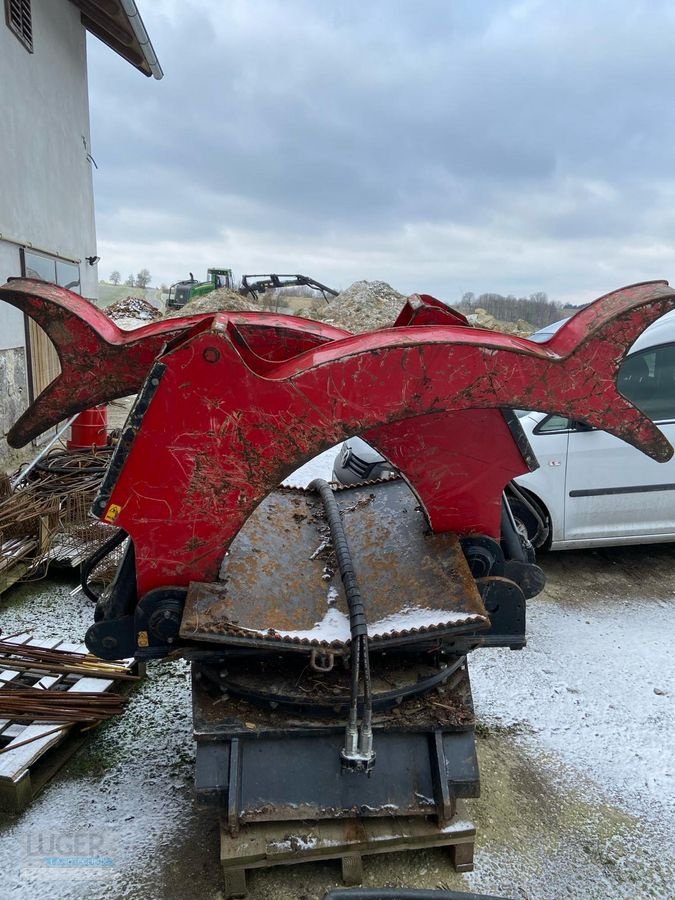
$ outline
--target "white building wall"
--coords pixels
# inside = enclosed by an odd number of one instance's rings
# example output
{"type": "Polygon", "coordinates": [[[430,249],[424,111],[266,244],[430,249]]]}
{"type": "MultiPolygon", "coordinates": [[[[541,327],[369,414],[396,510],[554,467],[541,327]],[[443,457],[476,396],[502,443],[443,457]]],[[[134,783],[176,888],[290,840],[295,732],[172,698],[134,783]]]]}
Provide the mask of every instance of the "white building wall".
{"type": "Polygon", "coordinates": [[[61,257],[81,262],[82,295],[92,298],[97,296],[97,271],[86,263],[85,257],[96,255],[93,190],[91,164],[87,157],[90,147],[90,136],[86,58],[86,36],[79,10],[67,0],[32,0],[33,53],[29,53],[7,26],[3,15],[0,19],[0,120],[2,127],[0,146],[0,240],[12,240],[61,257]]]}
{"type": "MultiPolygon", "coordinates": [[[[81,294],[92,299],[97,298],[97,267],[88,266],[85,257],[97,255],[91,163],[86,155],[90,152],[90,137],[85,30],[81,23],[79,10],[67,0],[32,0],[33,52],[29,52],[5,23],[4,3],[0,3],[0,121],[3,133],[0,142],[0,284],[21,273],[20,246],[80,263],[81,294]]],[[[7,454],[7,446],[3,439],[9,426],[27,403],[24,323],[22,313],[0,301],[0,459],[7,454]]]]}

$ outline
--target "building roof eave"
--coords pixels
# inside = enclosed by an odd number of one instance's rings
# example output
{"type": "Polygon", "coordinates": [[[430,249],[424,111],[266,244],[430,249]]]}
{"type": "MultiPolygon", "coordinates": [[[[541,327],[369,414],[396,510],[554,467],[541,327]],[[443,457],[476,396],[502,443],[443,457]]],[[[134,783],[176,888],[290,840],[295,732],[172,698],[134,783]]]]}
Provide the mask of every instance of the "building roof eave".
{"type": "Polygon", "coordinates": [[[82,23],[87,30],[148,77],[163,78],[163,72],[137,7],[135,0],[69,0],[80,10],[82,23]]]}

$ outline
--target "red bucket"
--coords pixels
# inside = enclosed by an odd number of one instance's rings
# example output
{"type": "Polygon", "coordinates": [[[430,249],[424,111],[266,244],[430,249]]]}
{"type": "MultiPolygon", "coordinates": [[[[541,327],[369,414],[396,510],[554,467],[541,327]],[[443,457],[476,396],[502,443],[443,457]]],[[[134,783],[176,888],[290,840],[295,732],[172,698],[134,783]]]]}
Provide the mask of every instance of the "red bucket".
{"type": "Polygon", "coordinates": [[[71,437],[67,444],[68,450],[83,450],[103,448],[107,446],[107,406],[103,404],[92,408],[85,410],[78,415],[71,426],[71,437]]]}

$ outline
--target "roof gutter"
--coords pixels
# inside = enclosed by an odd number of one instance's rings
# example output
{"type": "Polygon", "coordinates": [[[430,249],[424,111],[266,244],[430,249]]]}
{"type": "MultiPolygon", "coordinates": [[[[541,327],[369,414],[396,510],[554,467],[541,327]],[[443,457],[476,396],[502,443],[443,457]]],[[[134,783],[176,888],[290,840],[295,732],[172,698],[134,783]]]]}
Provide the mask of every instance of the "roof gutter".
{"type": "Polygon", "coordinates": [[[139,43],[146,61],[154,78],[158,80],[162,79],[164,74],[157,58],[153,47],[140,15],[139,11],[134,0],[118,0],[127,16],[131,27],[139,43]]]}

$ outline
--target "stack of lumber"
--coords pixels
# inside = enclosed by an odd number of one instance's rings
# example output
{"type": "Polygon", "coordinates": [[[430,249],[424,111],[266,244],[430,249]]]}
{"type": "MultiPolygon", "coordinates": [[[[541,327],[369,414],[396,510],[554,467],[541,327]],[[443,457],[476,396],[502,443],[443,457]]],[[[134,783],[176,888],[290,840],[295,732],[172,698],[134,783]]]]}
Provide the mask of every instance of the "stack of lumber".
{"type": "Polygon", "coordinates": [[[138,680],[132,659],[111,663],[92,657],[83,646],[56,640],[48,641],[32,639],[29,633],[0,638],[0,809],[19,810],[24,808],[86,738],[86,732],[101,721],[123,712],[126,697],[110,690],[114,686],[129,686],[138,680]]]}

